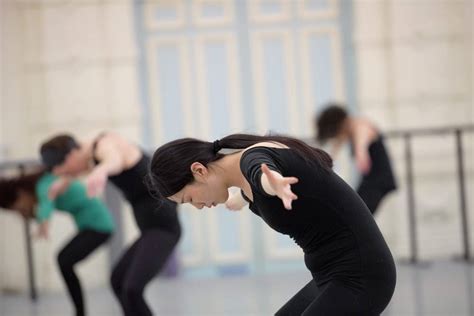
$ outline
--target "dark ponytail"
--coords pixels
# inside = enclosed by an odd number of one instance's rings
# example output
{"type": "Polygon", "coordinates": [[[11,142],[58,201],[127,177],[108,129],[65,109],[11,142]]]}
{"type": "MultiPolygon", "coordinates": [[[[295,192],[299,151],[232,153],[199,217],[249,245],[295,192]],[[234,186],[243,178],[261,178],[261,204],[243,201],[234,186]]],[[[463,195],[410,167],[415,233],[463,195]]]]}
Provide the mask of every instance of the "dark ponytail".
{"type": "MultiPolygon", "coordinates": [[[[19,197],[21,190],[35,197],[36,195],[36,184],[40,178],[44,175],[45,171],[40,169],[39,171],[26,175],[8,178],[0,179],[0,208],[9,209],[13,206],[19,197]]],[[[29,214],[29,218],[33,216],[33,214],[29,214]]]]}
{"type": "Polygon", "coordinates": [[[249,147],[257,143],[264,142],[275,142],[283,144],[287,146],[296,152],[310,164],[314,164],[327,170],[331,170],[333,165],[332,158],[326,152],[320,149],[313,147],[298,139],[286,136],[276,135],[271,135],[261,136],[245,134],[234,134],[223,138],[218,141],[221,148],[237,149],[241,149],[249,147]]]}
{"type": "Polygon", "coordinates": [[[328,171],[332,169],[332,159],[327,153],[320,149],[315,148],[308,145],[302,141],[291,137],[273,135],[265,136],[260,136],[245,134],[233,134],[213,142],[207,142],[192,138],[185,138],[172,141],[158,148],[153,155],[148,176],[148,184],[151,190],[157,193],[162,197],[169,197],[180,191],[183,187],[192,182],[194,178],[190,168],[191,164],[195,162],[199,162],[205,166],[224,157],[226,149],[233,149],[240,150],[261,142],[277,142],[286,145],[297,153],[310,164],[328,171]]]}

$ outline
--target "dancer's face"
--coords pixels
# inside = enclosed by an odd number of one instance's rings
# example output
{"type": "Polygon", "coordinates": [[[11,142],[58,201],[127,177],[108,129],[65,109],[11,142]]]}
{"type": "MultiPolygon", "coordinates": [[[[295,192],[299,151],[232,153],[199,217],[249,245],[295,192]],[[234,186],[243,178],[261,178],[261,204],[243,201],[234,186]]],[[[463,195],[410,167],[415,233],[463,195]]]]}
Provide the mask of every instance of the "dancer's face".
{"type": "Polygon", "coordinates": [[[209,168],[197,162],[196,162],[191,165],[191,170],[194,177],[194,181],[172,196],[168,198],[177,203],[189,203],[199,209],[205,207],[209,208],[226,202],[228,198],[228,190],[221,175],[217,170],[217,167],[209,168]]]}
{"type": "Polygon", "coordinates": [[[63,163],[53,168],[53,174],[60,176],[76,176],[85,171],[88,167],[88,163],[82,156],[79,149],[72,149],[66,157],[63,163]]]}

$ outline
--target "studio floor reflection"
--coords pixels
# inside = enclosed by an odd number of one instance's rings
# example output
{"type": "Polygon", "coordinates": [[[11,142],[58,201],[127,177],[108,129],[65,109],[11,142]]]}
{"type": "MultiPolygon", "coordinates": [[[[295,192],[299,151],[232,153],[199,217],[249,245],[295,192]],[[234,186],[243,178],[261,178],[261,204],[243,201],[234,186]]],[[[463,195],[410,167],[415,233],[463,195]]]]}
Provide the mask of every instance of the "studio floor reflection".
{"type": "MultiPolygon", "coordinates": [[[[271,315],[311,278],[308,273],[302,271],[289,273],[258,276],[236,276],[208,279],[157,279],[147,290],[147,298],[157,315],[174,316],[213,316],[221,315],[238,316],[250,316],[271,315]]],[[[398,279],[396,291],[393,300],[383,315],[388,316],[419,316],[423,315],[438,316],[474,316],[474,264],[446,261],[420,265],[398,264],[398,279]]],[[[0,316],[45,316],[68,315],[72,313],[66,294],[41,293],[39,301],[33,305],[25,295],[16,296],[6,295],[0,296],[0,316]]],[[[90,316],[121,315],[117,304],[108,289],[94,289],[87,292],[87,301],[90,316]]]]}

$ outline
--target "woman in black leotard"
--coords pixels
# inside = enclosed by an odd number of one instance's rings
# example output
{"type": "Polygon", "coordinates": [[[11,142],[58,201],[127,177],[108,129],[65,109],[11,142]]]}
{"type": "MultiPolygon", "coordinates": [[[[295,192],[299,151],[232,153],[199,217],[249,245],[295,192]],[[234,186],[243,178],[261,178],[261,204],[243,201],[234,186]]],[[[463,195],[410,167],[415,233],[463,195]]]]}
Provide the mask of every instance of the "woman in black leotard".
{"type": "Polygon", "coordinates": [[[163,196],[178,203],[190,203],[199,208],[210,207],[228,201],[228,187],[240,187],[243,196],[250,202],[250,209],[276,231],[290,236],[305,252],[305,263],[314,278],[276,313],[280,315],[379,315],[389,303],[395,287],[396,275],[393,258],[372,216],[363,201],[347,184],[332,171],[332,161],[328,154],[319,149],[313,148],[296,139],[278,136],[263,137],[239,134],[228,136],[212,143],[189,138],[175,140],[155,150],[150,167],[150,185],[163,196]],[[224,154],[222,149],[235,149],[234,153],[224,154]]]}
{"type": "Polygon", "coordinates": [[[375,214],[380,203],[386,195],[396,189],[396,181],[393,173],[389,156],[384,144],[383,136],[372,123],[365,119],[349,116],[342,106],[332,103],[327,105],[323,111],[316,117],[315,121],[318,141],[323,144],[329,141],[333,141],[333,147],[330,153],[334,158],[339,149],[344,143],[349,142],[352,154],[356,162],[356,166],[361,174],[361,179],[357,188],[357,192],[365,202],[372,214],[375,214]]]}
{"type": "MultiPolygon", "coordinates": [[[[52,168],[53,173],[60,176],[76,176],[83,172],[89,172],[85,181],[89,195],[93,196],[102,192],[108,179],[120,190],[131,205],[137,225],[141,233],[139,238],[127,249],[113,269],[111,280],[112,286],[126,316],[132,316],[153,315],[144,298],[144,288],[159,272],[163,267],[180,239],[181,229],[176,210],[176,204],[165,199],[158,201],[151,196],[145,184],[145,177],[148,169],[149,157],[138,147],[114,133],[107,133],[102,135],[90,142],[79,143],[69,135],[61,135],[54,137],[43,144],[41,150],[42,157],[52,168]]],[[[64,178],[53,185],[50,195],[54,196],[63,190],[68,184],[68,180],[64,178]]]]}

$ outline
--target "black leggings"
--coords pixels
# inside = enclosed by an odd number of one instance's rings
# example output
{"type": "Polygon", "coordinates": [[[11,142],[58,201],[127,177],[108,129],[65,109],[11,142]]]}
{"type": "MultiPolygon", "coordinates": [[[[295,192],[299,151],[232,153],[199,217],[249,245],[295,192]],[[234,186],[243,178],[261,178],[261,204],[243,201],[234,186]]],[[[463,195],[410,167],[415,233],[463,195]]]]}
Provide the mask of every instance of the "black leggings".
{"type": "Polygon", "coordinates": [[[308,316],[312,315],[325,316],[353,315],[368,316],[378,315],[378,313],[374,313],[367,310],[368,306],[368,301],[367,297],[363,292],[354,290],[337,281],[331,281],[320,287],[317,286],[314,280],[312,280],[304,287],[282,307],[277,311],[276,316],[308,316]]]}
{"type": "Polygon", "coordinates": [[[147,305],[143,296],[145,287],[159,272],[163,267],[176,245],[179,239],[179,234],[157,229],[146,230],[125,253],[118,262],[113,270],[111,278],[111,282],[114,292],[120,303],[125,316],[136,316],[153,315],[150,309],[147,305]]]}
{"type": "Polygon", "coordinates": [[[66,284],[69,293],[75,307],[76,313],[77,316],[85,315],[84,302],[80,281],[74,271],[74,265],[84,259],[96,249],[110,238],[110,233],[105,233],[87,229],[79,232],[59,253],[57,259],[61,273],[66,284]]]}

